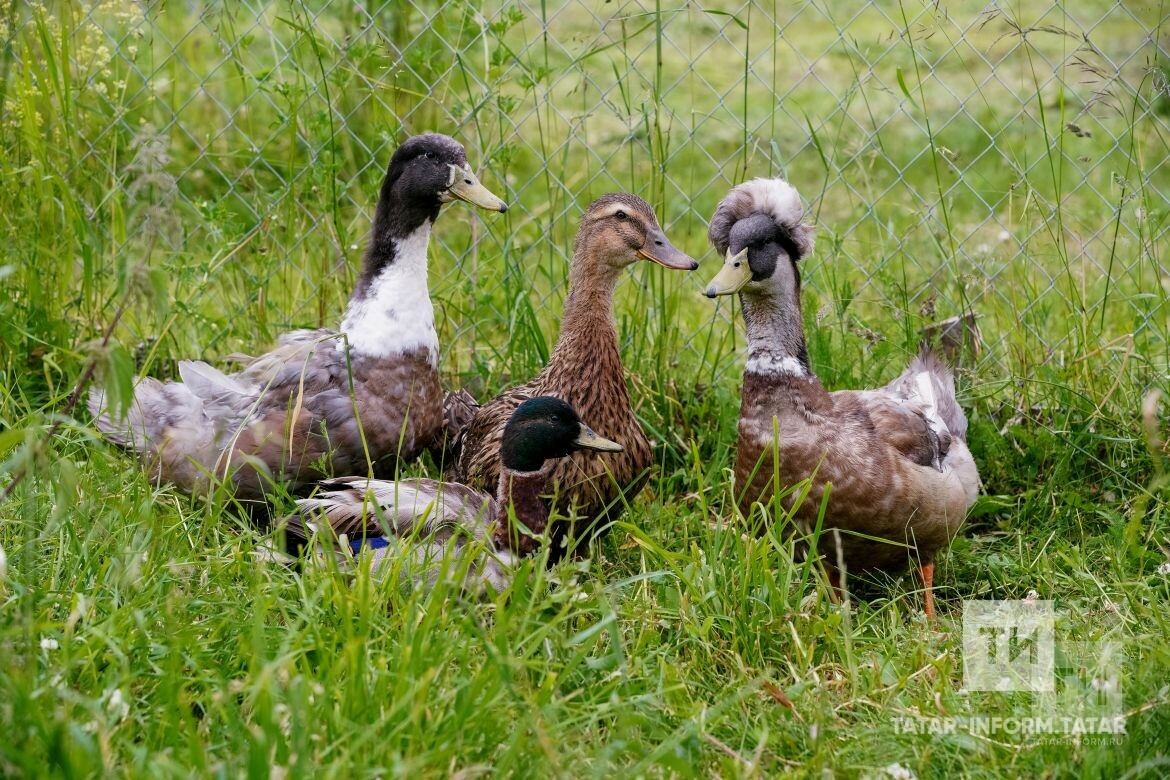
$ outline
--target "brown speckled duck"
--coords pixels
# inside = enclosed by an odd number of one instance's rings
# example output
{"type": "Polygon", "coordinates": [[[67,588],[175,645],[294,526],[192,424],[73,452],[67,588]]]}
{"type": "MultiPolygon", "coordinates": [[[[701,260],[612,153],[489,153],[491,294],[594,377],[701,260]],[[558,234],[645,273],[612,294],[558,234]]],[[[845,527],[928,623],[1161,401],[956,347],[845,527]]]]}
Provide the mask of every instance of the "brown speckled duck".
{"type": "Polygon", "coordinates": [[[98,426],[112,441],[140,453],[156,477],[198,494],[225,477],[234,496],[243,501],[260,502],[276,480],[296,486],[335,472],[392,476],[396,463],[417,457],[442,432],[442,393],[437,369],[438,345],[427,281],[427,251],[431,230],[443,204],[458,199],[494,211],[504,211],[507,205],[476,180],[460,143],[439,133],[410,137],[393,154],[382,187],[362,270],[338,330],[299,330],[283,335],[274,351],[246,360],[244,369],[228,375],[201,361],[182,361],[178,366],[182,382],[163,382],[143,376],[125,419],[112,419],[103,392],[93,392],[88,401],[98,426]]]}
{"type": "MultiPolygon", "coordinates": [[[[806,532],[814,529],[825,492],[829,494],[819,549],[836,585],[840,584],[839,560],[851,571],[874,569],[899,572],[915,557],[921,568],[926,616],[934,617],[932,582],[934,557],[958,531],[980,488],[976,466],[965,442],[967,421],[955,398],[952,372],[929,351],[918,355],[904,373],[883,389],[828,392],[813,373],[807,352],[800,303],[800,276],[796,263],[813,248],[813,227],[802,223],[804,211],[798,192],[781,179],[757,179],[735,187],[717,208],[709,227],[709,241],[727,260],[706,291],[708,297],[739,293],[748,339],[748,359],[744,370],[735,472],[740,508],[746,517],[756,502],[766,504],[771,498],[776,466],[772,455],[779,449],[779,484],[787,488],[809,478],[812,484],[793,515],[806,532]]],[[[790,510],[798,496],[790,494],[781,501],[790,510]]]]}
{"type": "Polygon", "coordinates": [[[333,537],[345,535],[355,555],[370,549],[374,569],[387,570],[397,563],[429,588],[442,576],[458,577],[464,590],[482,591],[486,584],[497,592],[506,587],[518,558],[512,550],[522,531],[540,535],[547,525],[550,510],[542,497],[555,460],[581,450],[621,452],[621,446],[599,436],[582,421],[572,407],[556,397],[543,396],[524,401],[510,416],[500,440],[501,473],[494,496],[464,485],[427,479],[391,481],[350,477],[325,481],[313,497],[297,500],[297,513],[288,519],[287,534],[294,547],[304,543],[316,532],[327,529],[333,537]],[[475,555],[470,561],[461,559],[463,554],[475,555]]]}
{"type": "MultiPolygon", "coordinates": [[[[554,464],[551,481],[556,487],[558,513],[571,516],[570,507],[575,509],[576,522],[558,523],[552,530],[554,560],[567,552],[567,541],[581,542],[594,530],[614,521],[646,481],[652,458],[650,445],[631,407],[619,351],[613,312],[613,293],[622,271],[639,260],[649,260],[670,269],[693,270],[698,263],[669,243],[650,206],[640,198],[629,193],[605,195],[593,202],[582,217],[570,265],[569,286],[558,340],[542,373],[529,383],[507,391],[478,408],[465,392],[447,399],[448,418],[465,420],[454,441],[452,478],[483,490],[495,485],[500,475],[500,442],[508,417],[524,400],[540,395],[555,395],[570,403],[601,435],[622,445],[622,452],[591,458],[579,453],[554,464]]],[[[530,554],[540,542],[531,536],[518,538],[516,552],[530,554]]]]}

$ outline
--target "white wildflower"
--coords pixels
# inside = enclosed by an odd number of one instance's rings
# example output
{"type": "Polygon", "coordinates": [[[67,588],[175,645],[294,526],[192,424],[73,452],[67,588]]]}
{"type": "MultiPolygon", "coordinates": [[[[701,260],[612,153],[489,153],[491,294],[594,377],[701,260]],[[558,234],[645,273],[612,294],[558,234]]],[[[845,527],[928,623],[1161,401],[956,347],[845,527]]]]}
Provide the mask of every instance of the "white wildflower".
{"type": "Polygon", "coordinates": [[[1090,686],[1093,690],[1106,693],[1111,693],[1117,691],[1118,687],[1118,680],[1115,678],[1104,678],[1094,677],[1090,682],[1090,686]]]}
{"type": "Polygon", "coordinates": [[[56,639],[49,637],[41,637],[40,644],[41,649],[48,651],[58,650],[59,646],[59,642],[56,639]]]}
{"type": "Polygon", "coordinates": [[[119,688],[114,688],[109,695],[106,706],[109,713],[114,716],[116,720],[120,721],[126,718],[129,713],[130,708],[129,703],[125,700],[121,691],[119,688]]]}
{"type": "Polygon", "coordinates": [[[895,780],[916,780],[916,776],[913,771],[897,763],[893,763],[885,767],[883,771],[891,778],[895,780]]]}
{"type": "MultiPolygon", "coordinates": [[[[1159,565],[1157,569],[1157,574],[1164,576],[1170,575],[1170,560],[1159,565]]],[[[0,570],[0,574],[2,574],[2,570],[0,570]]],[[[2,553],[1,549],[0,553],[2,553]]]]}

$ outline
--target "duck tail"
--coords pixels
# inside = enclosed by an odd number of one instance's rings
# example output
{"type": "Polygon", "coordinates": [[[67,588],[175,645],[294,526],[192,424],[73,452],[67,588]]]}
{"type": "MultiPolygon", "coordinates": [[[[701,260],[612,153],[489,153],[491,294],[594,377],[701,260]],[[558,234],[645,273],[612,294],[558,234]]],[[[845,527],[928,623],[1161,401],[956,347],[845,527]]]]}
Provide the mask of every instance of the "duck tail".
{"type": "Polygon", "coordinates": [[[163,441],[175,439],[174,432],[177,427],[202,431],[196,438],[205,439],[208,427],[203,401],[192,393],[181,383],[163,382],[151,377],[142,377],[135,387],[134,396],[122,417],[115,416],[109,406],[109,400],[104,390],[92,389],[87,400],[87,406],[94,418],[95,427],[116,445],[144,454],[156,451],[163,441]]]}
{"type": "Polygon", "coordinates": [[[162,385],[159,381],[150,377],[143,377],[135,387],[134,397],[125,412],[124,416],[116,417],[110,408],[107,393],[100,388],[91,388],[86,404],[93,417],[95,426],[108,440],[121,447],[142,452],[148,448],[148,443],[152,438],[151,429],[145,407],[153,405],[153,399],[161,395],[162,385]]]}
{"type": "Polygon", "coordinates": [[[906,396],[922,403],[929,417],[941,422],[952,437],[965,441],[968,427],[967,419],[956,398],[953,369],[929,347],[923,347],[911,363],[906,372],[891,385],[905,392],[906,396]]]}

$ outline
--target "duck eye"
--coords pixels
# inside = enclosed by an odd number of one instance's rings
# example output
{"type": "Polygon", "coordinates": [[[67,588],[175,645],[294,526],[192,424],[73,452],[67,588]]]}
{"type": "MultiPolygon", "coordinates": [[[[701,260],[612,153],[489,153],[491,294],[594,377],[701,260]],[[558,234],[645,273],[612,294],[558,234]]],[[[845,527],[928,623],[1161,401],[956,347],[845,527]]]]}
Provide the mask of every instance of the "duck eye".
{"type": "Polygon", "coordinates": [[[436,155],[435,151],[428,150],[424,152],[424,157],[431,159],[435,159],[436,155]]]}
{"type": "Polygon", "coordinates": [[[614,217],[620,221],[624,221],[627,217],[627,213],[623,210],[619,210],[615,213],[614,217]]]}

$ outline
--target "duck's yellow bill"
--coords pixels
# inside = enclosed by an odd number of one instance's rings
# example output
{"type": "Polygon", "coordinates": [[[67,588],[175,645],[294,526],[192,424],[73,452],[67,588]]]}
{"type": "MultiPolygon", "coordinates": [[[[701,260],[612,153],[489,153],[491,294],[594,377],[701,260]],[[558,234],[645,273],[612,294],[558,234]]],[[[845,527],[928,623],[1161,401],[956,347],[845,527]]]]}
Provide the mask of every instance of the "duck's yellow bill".
{"type": "Polygon", "coordinates": [[[580,448],[608,452],[619,452],[624,449],[622,445],[601,436],[583,423],[580,423],[580,433],[573,443],[580,448]]]}
{"type": "Polygon", "coordinates": [[[742,289],[752,278],[752,272],[747,259],[747,247],[733,256],[729,249],[727,257],[721,269],[709,283],[705,291],[706,297],[713,298],[722,295],[734,294],[742,289]]]}
{"type": "Polygon", "coordinates": [[[447,192],[448,197],[444,200],[458,199],[488,210],[504,212],[508,209],[506,203],[485,187],[469,169],[452,165],[450,182],[447,192]]]}

